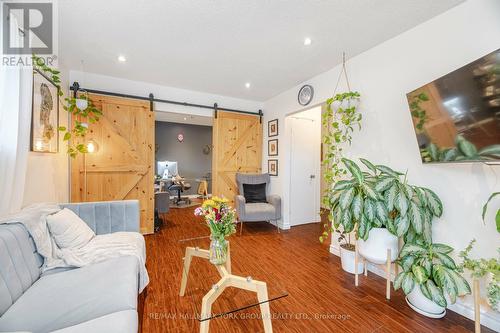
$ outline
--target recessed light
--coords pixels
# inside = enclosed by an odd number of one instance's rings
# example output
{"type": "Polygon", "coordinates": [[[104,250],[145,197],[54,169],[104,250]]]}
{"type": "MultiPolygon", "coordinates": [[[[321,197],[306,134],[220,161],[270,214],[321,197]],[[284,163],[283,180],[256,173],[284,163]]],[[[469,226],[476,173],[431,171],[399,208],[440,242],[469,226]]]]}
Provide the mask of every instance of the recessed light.
{"type": "Polygon", "coordinates": [[[248,81],[246,84],[245,82],[245,87],[248,88],[252,87],[251,86],[251,85],[248,81]]]}
{"type": "Polygon", "coordinates": [[[187,117],[182,118],[184,119],[185,122],[187,119],[187,117]]]}
{"type": "Polygon", "coordinates": [[[122,55],[121,55],[119,56],[118,57],[118,61],[121,62],[126,62],[126,57],[122,55]]]}
{"type": "Polygon", "coordinates": [[[304,45],[307,46],[311,45],[312,41],[310,37],[309,39],[308,37],[304,39],[304,45]]]}

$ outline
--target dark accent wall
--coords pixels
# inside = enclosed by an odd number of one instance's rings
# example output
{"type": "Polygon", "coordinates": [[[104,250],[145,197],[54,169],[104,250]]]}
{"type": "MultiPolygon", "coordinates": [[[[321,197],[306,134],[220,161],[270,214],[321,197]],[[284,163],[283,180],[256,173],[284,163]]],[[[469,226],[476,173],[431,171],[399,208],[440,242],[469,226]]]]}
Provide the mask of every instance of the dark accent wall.
{"type": "MultiPolygon", "coordinates": [[[[162,122],[157,121],[155,124],[155,142],[158,148],[156,155],[156,161],[177,161],[179,174],[187,179],[192,185],[191,189],[183,194],[197,194],[198,183],[194,179],[205,177],[207,173],[211,173],[212,151],[207,156],[203,152],[203,148],[207,145],[211,145],[212,141],[212,126],[207,126],[162,122]],[[183,142],[179,142],[177,137],[179,133],[183,133],[184,137],[183,142]]],[[[211,191],[211,176],[209,182],[209,194],[211,191]]]]}

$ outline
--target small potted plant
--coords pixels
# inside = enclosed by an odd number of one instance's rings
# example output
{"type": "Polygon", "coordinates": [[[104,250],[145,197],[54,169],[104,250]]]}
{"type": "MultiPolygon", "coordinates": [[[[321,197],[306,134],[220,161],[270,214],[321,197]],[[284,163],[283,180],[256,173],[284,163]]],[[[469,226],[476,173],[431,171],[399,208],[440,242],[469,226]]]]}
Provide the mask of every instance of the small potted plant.
{"type": "Polygon", "coordinates": [[[449,255],[454,250],[450,246],[438,243],[430,244],[420,243],[406,243],[401,250],[397,263],[402,267],[402,271],[396,277],[394,281],[394,290],[401,288],[407,296],[406,300],[410,307],[419,313],[432,318],[440,318],[444,316],[446,307],[449,303],[454,304],[457,296],[463,296],[472,292],[468,283],[460,274],[460,269],[449,255]]]}
{"type": "MultiPolygon", "coordinates": [[[[355,245],[351,243],[351,235],[349,234],[346,235],[343,231],[339,236],[338,239],[340,250],[341,265],[343,270],[349,273],[354,274],[356,273],[355,268],[355,245]]],[[[362,262],[358,262],[357,273],[361,273],[364,267],[362,262]]]]}
{"type": "Polygon", "coordinates": [[[221,265],[225,263],[227,259],[228,241],[225,239],[236,232],[236,211],[228,205],[228,200],[224,198],[214,197],[212,199],[206,200],[203,202],[202,206],[195,209],[195,216],[202,216],[210,230],[210,238],[211,240],[209,252],[210,254],[209,259],[212,264],[217,265],[221,265]]]}

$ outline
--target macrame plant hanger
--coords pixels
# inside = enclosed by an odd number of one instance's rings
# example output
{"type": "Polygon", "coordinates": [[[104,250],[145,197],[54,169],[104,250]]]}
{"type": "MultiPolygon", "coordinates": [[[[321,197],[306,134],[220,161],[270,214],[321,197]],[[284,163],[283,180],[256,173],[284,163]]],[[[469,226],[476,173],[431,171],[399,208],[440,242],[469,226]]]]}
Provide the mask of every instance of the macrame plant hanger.
{"type": "Polygon", "coordinates": [[[346,77],[345,78],[346,83],[348,91],[349,91],[350,93],[351,89],[347,72],[346,61],[346,56],[345,52],[343,52],[342,61],[342,68],[337,81],[333,94],[334,97],[337,92],[337,90],[341,80],[342,76],[346,77]]]}

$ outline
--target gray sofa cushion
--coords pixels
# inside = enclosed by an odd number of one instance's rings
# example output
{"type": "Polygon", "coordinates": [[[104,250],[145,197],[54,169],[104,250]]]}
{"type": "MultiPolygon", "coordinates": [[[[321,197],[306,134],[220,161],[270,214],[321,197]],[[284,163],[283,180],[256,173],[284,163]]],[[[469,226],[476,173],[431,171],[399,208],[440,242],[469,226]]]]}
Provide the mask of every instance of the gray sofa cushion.
{"type": "Polygon", "coordinates": [[[266,203],[246,203],[245,206],[245,214],[244,221],[265,221],[274,219],[276,215],[276,210],[274,206],[270,204],[266,203]]]}
{"type": "Polygon", "coordinates": [[[138,325],[138,316],[136,310],[126,310],[107,315],[73,326],[52,332],[53,333],[86,333],[95,332],[118,333],[137,333],[138,325]]]}
{"type": "Polygon", "coordinates": [[[119,311],[130,310],[136,311],[137,307],[138,285],[138,260],[130,255],[113,259],[92,265],[42,277],[18,299],[0,319],[0,331],[19,331],[24,330],[36,333],[49,332],[78,324],[119,311]]]}
{"type": "Polygon", "coordinates": [[[40,262],[38,256],[35,252],[33,241],[29,238],[29,234],[23,225],[19,223],[5,224],[0,225],[0,317],[10,308],[13,303],[21,297],[26,290],[32,286],[34,282],[38,280],[40,275],[40,262]]]}

